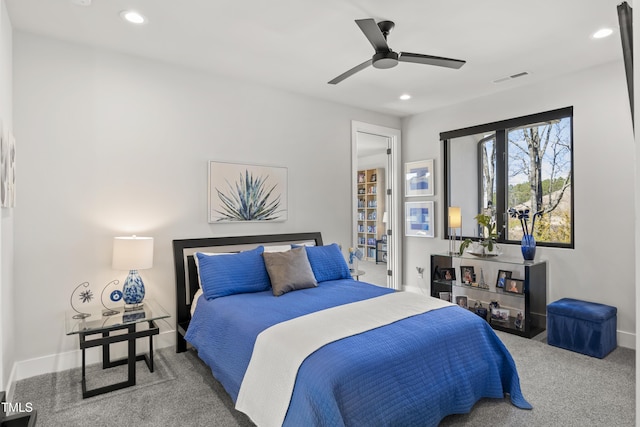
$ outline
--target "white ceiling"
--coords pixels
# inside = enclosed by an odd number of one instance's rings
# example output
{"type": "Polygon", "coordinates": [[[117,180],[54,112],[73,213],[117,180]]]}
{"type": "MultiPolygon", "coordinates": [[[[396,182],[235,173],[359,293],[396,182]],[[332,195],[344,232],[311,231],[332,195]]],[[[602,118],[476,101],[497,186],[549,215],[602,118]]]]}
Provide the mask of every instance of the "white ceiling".
{"type": "Polygon", "coordinates": [[[613,61],[622,61],[622,55],[616,9],[619,0],[337,0],[5,0],[14,29],[201,69],[319,98],[399,116],[406,116],[613,61]],[[353,20],[364,18],[395,21],[396,25],[387,42],[395,50],[467,60],[459,70],[402,62],[395,68],[382,70],[370,67],[335,85],[326,84],[329,80],[370,58],[374,50],[353,20]],[[133,8],[148,17],[148,24],[136,27],[123,21],[118,12],[133,8]],[[614,34],[606,39],[592,40],[591,34],[604,26],[614,28],[614,34]],[[492,81],[521,72],[529,72],[528,76],[497,83],[492,81]],[[398,100],[402,93],[412,94],[410,101],[398,100]]]}

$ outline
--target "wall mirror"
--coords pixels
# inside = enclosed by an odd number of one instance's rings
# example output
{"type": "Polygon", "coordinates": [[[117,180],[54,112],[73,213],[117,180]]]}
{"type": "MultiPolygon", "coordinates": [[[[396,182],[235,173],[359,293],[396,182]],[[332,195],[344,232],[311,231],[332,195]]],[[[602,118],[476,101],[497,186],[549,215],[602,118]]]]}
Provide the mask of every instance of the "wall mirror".
{"type": "MultiPolygon", "coordinates": [[[[478,237],[480,231],[474,218],[479,213],[484,211],[493,205],[495,190],[495,153],[493,147],[495,143],[495,132],[489,131],[445,140],[444,148],[446,153],[447,167],[445,179],[448,197],[445,206],[455,206],[460,207],[461,219],[461,228],[456,232],[464,237],[478,237]]],[[[490,210],[492,215],[495,215],[495,210],[490,210]]]]}

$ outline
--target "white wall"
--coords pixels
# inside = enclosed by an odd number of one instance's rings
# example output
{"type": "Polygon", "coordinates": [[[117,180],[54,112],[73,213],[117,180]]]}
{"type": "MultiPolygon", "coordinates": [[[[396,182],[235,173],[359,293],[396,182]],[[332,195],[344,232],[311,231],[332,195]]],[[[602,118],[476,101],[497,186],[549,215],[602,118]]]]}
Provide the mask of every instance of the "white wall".
{"type": "Polygon", "coordinates": [[[16,359],[20,361],[78,349],[77,338],[64,336],[63,313],[69,309],[69,295],[76,285],[88,280],[96,294],[112,278],[124,279],[111,269],[112,236],[133,233],[155,237],[154,269],[142,271],[148,294],[174,315],[175,295],[171,239],[229,235],[321,231],[326,242],[338,242],[348,248],[351,236],[351,119],[398,128],[400,119],[218,77],[201,72],[56,41],[18,32],[14,33],[14,118],[19,150],[19,203],[16,209],[15,240],[16,324],[20,326],[15,338],[16,359]],[[288,167],[289,186],[289,218],[287,222],[266,224],[207,224],[207,164],[208,160],[265,164],[288,167]]]}
{"type": "MultiPolygon", "coordinates": [[[[440,132],[536,113],[568,106],[574,106],[574,155],[575,249],[538,248],[537,259],[548,259],[548,303],[563,297],[573,297],[612,305],[618,308],[618,336],[620,345],[635,347],[635,275],[636,251],[633,237],[635,232],[635,164],[634,142],[623,66],[622,62],[616,62],[546,82],[517,89],[509,90],[462,104],[403,119],[403,162],[432,158],[436,159],[437,181],[435,199],[437,235],[435,239],[406,238],[404,245],[404,262],[405,280],[408,285],[429,288],[428,275],[422,280],[410,273],[418,266],[429,268],[429,254],[446,252],[448,245],[443,239],[442,218],[443,189],[440,132]]],[[[516,257],[519,249],[511,245],[506,249],[516,257]]]]}
{"type": "MultiPolygon", "coordinates": [[[[14,323],[13,316],[14,312],[13,273],[13,209],[3,208],[0,212],[0,390],[9,390],[9,378],[14,361],[13,341],[14,337],[14,323]]],[[[0,0],[0,119],[5,133],[9,130],[13,130],[12,99],[12,27],[9,19],[4,0],[0,0]]]]}

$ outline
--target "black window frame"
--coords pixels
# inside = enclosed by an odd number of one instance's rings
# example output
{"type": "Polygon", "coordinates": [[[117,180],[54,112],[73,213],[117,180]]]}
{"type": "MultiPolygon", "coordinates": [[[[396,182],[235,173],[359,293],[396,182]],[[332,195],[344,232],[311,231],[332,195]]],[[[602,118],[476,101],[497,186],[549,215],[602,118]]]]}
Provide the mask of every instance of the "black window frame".
{"type": "MultiPolygon", "coordinates": [[[[574,120],[573,111],[573,106],[543,112],[459,129],[440,133],[443,151],[443,169],[444,199],[442,208],[445,240],[450,238],[447,212],[451,198],[449,182],[449,176],[451,169],[450,145],[452,139],[472,135],[491,132],[495,133],[496,154],[496,172],[495,176],[496,192],[495,216],[497,230],[502,232],[496,240],[500,243],[511,244],[519,244],[520,240],[506,240],[504,231],[509,219],[507,212],[509,208],[506,204],[508,175],[507,164],[507,132],[512,129],[565,118],[570,118],[571,150],[570,154],[571,164],[570,180],[571,178],[570,221],[571,238],[569,243],[551,242],[535,242],[539,246],[574,249],[575,245],[574,207],[575,187],[574,175],[575,167],[574,161],[573,124],[574,120]]],[[[481,185],[477,185],[478,200],[481,204],[482,196],[481,185]]],[[[468,238],[478,240],[476,236],[457,236],[462,239],[468,238]]],[[[478,144],[478,164],[482,161],[479,154],[480,144],[478,144]]],[[[481,170],[479,166],[478,183],[481,179],[481,170]]],[[[478,212],[484,207],[479,205],[478,212]]]]}

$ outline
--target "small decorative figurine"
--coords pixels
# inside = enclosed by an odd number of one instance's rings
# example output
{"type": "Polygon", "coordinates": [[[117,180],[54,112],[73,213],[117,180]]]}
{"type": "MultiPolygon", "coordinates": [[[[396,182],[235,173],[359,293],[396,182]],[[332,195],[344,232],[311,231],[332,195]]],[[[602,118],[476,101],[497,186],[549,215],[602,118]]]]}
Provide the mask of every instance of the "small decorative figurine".
{"type": "Polygon", "coordinates": [[[91,316],[91,314],[83,312],[77,309],[74,305],[74,295],[81,287],[86,288],[78,293],[78,297],[82,303],[86,303],[90,302],[93,298],[93,294],[89,288],[89,282],[83,282],[74,289],[72,293],[70,299],[71,308],[79,314],[74,315],[72,319],[83,319],[91,316]]]}

